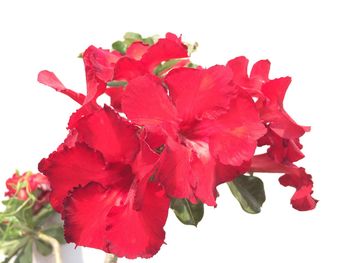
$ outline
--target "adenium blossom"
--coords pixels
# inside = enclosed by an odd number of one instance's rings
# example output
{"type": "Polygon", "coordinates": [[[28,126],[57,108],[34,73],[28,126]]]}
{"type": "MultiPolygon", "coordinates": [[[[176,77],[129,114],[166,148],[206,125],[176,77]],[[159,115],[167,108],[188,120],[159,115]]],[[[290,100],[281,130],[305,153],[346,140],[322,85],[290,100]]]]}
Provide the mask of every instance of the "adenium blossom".
{"type": "Polygon", "coordinates": [[[293,163],[304,157],[299,139],[309,128],[297,124],[283,108],[283,100],[290,81],[289,77],[269,80],[270,61],[262,60],[254,64],[248,77],[247,71],[248,61],[244,56],[229,61],[226,65],[217,65],[207,68],[195,67],[190,63],[187,47],[177,35],[169,33],[152,45],[137,39],[128,45],[125,51],[107,50],[90,46],[82,55],[86,73],[87,91],[85,95],[66,88],[52,72],[46,71],[39,72],[38,81],[68,96],[80,104],[80,108],[70,116],[67,137],[49,157],[42,160],[38,169],[48,177],[52,190],[50,197],[51,204],[61,214],[65,222],[65,239],[78,245],[96,248],[121,257],[133,258],[140,257],[149,258],[157,252],[165,241],[165,226],[171,199],[188,199],[192,204],[203,203],[216,207],[217,185],[233,180],[246,172],[262,172],[281,173],[280,182],[283,186],[291,186],[297,189],[291,200],[292,206],[300,211],[314,209],[317,201],[311,197],[313,185],[310,174],[293,163]],[[102,93],[111,97],[110,105],[99,105],[96,100],[102,93]],[[256,147],[269,145],[267,153],[255,155],[256,147]]]}
{"type": "MultiPolygon", "coordinates": [[[[236,90],[229,84],[232,78],[231,72],[225,66],[215,66],[208,69],[193,69],[187,68],[175,69],[166,76],[165,83],[169,89],[169,97],[161,84],[147,76],[139,77],[129,82],[122,103],[122,108],[129,119],[138,124],[143,126],[151,132],[162,134],[165,139],[162,144],[165,148],[162,153],[162,163],[157,177],[166,189],[167,193],[176,198],[187,198],[195,203],[197,199],[209,205],[216,205],[215,201],[216,195],[215,188],[222,180],[215,168],[217,162],[227,165],[238,166],[251,159],[254,153],[258,139],[265,134],[266,129],[260,120],[257,111],[251,98],[235,94],[236,90]]],[[[231,178],[225,179],[228,181],[233,179],[234,173],[231,178]]]]}
{"type": "Polygon", "coordinates": [[[159,155],[152,151],[145,142],[136,126],[121,118],[114,110],[106,106],[78,120],[75,129],[78,135],[74,146],[70,147],[66,146],[50,155],[48,159],[43,159],[38,168],[49,177],[52,189],[51,202],[54,208],[62,214],[65,221],[65,237],[68,242],[74,242],[79,245],[101,249],[107,252],[132,258],[139,256],[149,257],[158,251],[164,240],[165,236],[163,228],[167,217],[169,206],[169,200],[160,184],[149,180],[159,161],[159,155]]]}

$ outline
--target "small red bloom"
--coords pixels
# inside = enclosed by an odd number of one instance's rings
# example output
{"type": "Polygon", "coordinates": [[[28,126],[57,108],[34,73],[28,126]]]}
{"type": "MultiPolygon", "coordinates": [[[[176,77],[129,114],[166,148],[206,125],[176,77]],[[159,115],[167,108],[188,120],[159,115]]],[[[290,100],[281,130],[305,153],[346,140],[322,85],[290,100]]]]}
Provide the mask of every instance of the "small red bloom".
{"type": "Polygon", "coordinates": [[[13,176],[6,181],[6,186],[8,190],[4,195],[10,197],[15,197],[21,200],[26,200],[28,197],[28,193],[32,193],[37,190],[41,190],[41,193],[50,191],[50,185],[47,177],[40,173],[32,174],[34,173],[28,172],[24,173],[21,175],[16,172],[13,176]]]}

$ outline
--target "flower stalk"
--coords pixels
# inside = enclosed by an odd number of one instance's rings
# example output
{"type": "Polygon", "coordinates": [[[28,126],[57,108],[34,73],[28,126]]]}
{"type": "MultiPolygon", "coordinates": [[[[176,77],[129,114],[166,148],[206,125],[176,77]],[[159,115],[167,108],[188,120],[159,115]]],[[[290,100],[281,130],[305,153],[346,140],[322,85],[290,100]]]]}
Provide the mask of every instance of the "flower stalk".
{"type": "Polygon", "coordinates": [[[54,258],[55,258],[55,263],[63,263],[62,259],[61,258],[60,248],[60,244],[56,239],[41,232],[38,233],[38,238],[45,242],[49,243],[52,246],[54,258]]]}

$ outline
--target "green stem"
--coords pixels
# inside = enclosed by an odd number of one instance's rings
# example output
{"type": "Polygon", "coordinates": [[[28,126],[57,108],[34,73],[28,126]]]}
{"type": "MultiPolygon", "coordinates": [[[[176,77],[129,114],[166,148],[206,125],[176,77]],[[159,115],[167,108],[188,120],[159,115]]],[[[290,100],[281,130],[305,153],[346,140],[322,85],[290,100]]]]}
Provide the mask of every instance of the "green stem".
{"type": "Polygon", "coordinates": [[[55,263],[62,263],[62,261],[60,251],[60,245],[58,241],[56,239],[41,232],[38,233],[38,238],[45,242],[49,243],[52,247],[53,248],[53,252],[55,260],[55,263]]]}
{"type": "Polygon", "coordinates": [[[4,218],[10,216],[16,215],[20,210],[21,212],[21,209],[25,207],[30,200],[31,202],[31,199],[27,199],[25,202],[14,211],[10,213],[3,213],[0,218],[4,218]]]}

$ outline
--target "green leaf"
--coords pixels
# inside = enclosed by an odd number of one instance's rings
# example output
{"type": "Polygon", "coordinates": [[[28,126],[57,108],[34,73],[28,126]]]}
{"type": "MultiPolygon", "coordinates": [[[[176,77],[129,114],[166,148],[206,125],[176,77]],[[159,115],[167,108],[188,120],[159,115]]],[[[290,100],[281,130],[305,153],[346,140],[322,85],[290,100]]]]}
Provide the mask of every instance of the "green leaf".
{"type": "Polygon", "coordinates": [[[197,226],[200,221],[202,220],[204,213],[204,207],[203,203],[199,202],[197,204],[193,204],[186,199],[172,199],[171,203],[171,207],[173,210],[176,216],[183,224],[188,225],[192,225],[197,226]]]}
{"type": "Polygon", "coordinates": [[[163,72],[170,69],[180,61],[179,59],[172,59],[170,60],[169,60],[159,65],[155,68],[154,73],[156,75],[158,75],[163,72]]]}
{"type": "Polygon", "coordinates": [[[18,213],[16,217],[20,220],[19,221],[23,222],[28,226],[32,226],[33,224],[33,210],[31,205],[29,206],[24,208],[18,213]]]}
{"type": "Polygon", "coordinates": [[[32,263],[33,252],[32,247],[32,241],[29,241],[24,248],[17,257],[14,263],[32,263]]]}
{"type": "MultiPolygon", "coordinates": [[[[7,256],[7,259],[9,260],[19,252],[25,245],[28,241],[28,237],[24,237],[19,239],[7,241],[0,241],[0,249],[2,253],[7,256]]],[[[3,261],[6,262],[8,262],[7,261],[3,261]]]]}
{"type": "Polygon", "coordinates": [[[121,54],[125,54],[126,50],[126,44],[122,41],[117,41],[112,44],[112,49],[113,49],[121,53],[121,54]]]}
{"type": "Polygon", "coordinates": [[[23,255],[21,261],[20,259],[20,263],[32,263],[33,252],[32,245],[32,241],[29,241],[23,251],[23,255]]]}
{"type": "Polygon", "coordinates": [[[51,245],[50,244],[45,242],[40,239],[35,239],[35,245],[37,250],[41,255],[46,256],[47,256],[51,254],[53,249],[51,245]]]}
{"type": "Polygon", "coordinates": [[[248,213],[255,214],[259,213],[261,210],[261,208],[266,199],[265,194],[263,181],[257,177],[253,176],[247,176],[243,175],[228,183],[229,188],[234,196],[239,202],[241,205],[242,209],[248,213]]]}
{"type": "Polygon", "coordinates": [[[10,198],[10,199],[2,201],[3,204],[6,208],[5,212],[0,214],[7,214],[15,211],[24,204],[25,201],[17,199],[18,198],[10,198]]]}
{"type": "Polygon", "coordinates": [[[149,45],[153,45],[155,42],[155,41],[154,37],[149,37],[145,38],[141,41],[144,41],[142,42],[149,45]]]}
{"type": "Polygon", "coordinates": [[[107,86],[112,87],[123,87],[127,85],[128,83],[125,81],[109,81],[111,82],[107,82],[107,86]]]}
{"type": "Polygon", "coordinates": [[[12,220],[15,216],[16,219],[24,224],[27,224],[31,222],[32,212],[32,207],[34,203],[33,199],[28,199],[24,201],[23,200],[19,200],[16,198],[10,198],[9,200],[3,201],[3,203],[6,207],[6,208],[5,212],[0,213],[0,222],[12,220]]]}
{"type": "Polygon", "coordinates": [[[42,225],[46,220],[47,219],[51,216],[55,214],[55,212],[50,204],[47,204],[47,205],[41,208],[39,212],[35,215],[33,217],[33,223],[35,227],[42,225]]]}
{"type": "Polygon", "coordinates": [[[142,38],[141,34],[133,32],[126,32],[124,35],[124,39],[127,40],[131,40],[133,41],[140,40],[141,42],[142,38]]]}
{"type": "Polygon", "coordinates": [[[66,242],[64,236],[64,231],[62,226],[54,226],[56,227],[49,228],[45,230],[41,231],[45,234],[54,238],[61,244],[65,244],[66,242]]]}
{"type": "Polygon", "coordinates": [[[197,68],[198,66],[198,65],[191,62],[188,64],[187,63],[187,67],[190,68],[197,68]]]}
{"type": "Polygon", "coordinates": [[[124,36],[124,43],[126,46],[126,48],[130,46],[133,42],[137,41],[141,41],[143,40],[141,35],[137,33],[131,32],[127,32],[124,36]]]}

